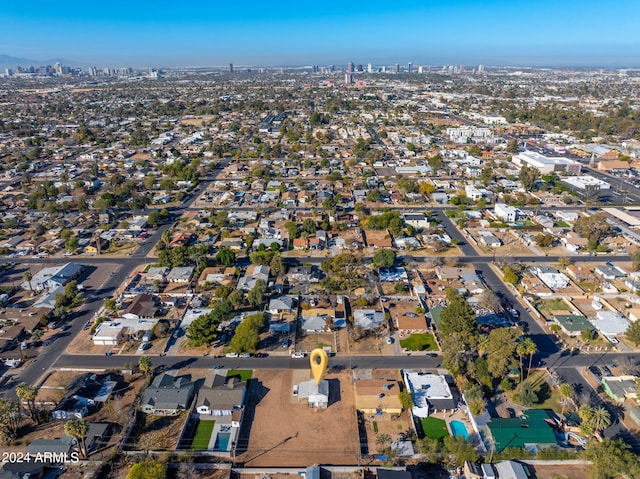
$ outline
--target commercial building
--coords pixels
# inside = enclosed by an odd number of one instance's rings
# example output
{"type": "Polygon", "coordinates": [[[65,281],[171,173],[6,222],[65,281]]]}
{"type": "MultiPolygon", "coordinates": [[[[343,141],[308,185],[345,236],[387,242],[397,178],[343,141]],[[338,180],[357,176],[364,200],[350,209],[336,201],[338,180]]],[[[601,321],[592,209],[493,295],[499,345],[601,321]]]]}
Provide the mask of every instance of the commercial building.
{"type": "Polygon", "coordinates": [[[581,164],[572,160],[561,157],[548,157],[542,154],[535,152],[526,150],[526,151],[519,153],[512,158],[512,162],[518,166],[522,167],[526,165],[538,169],[541,174],[548,174],[553,172],[564,171],[575,174],[579,174],[581,171],[581,164]]]}

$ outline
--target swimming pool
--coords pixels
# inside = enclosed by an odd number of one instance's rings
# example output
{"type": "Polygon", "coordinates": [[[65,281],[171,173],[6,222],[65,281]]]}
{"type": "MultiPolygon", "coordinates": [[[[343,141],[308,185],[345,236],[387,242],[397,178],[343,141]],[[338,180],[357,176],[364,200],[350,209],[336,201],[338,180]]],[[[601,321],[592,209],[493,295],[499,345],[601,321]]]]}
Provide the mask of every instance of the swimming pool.
{"type": "Polygon", "coordinates": [[[216,439],[216,443],[214,447],[214,450],[219,451],[227,451],[228,449],[229,442],[230,438],[230,434],[226,433],[219,433],[216,439]]]}
{"type": "Polygon", "coordinates": [[[462,421],[454,420],[449,423],[453,436],[460,436],[468,440],[470,439],[469,433],[468,433],[465,425],[462,421]]]}

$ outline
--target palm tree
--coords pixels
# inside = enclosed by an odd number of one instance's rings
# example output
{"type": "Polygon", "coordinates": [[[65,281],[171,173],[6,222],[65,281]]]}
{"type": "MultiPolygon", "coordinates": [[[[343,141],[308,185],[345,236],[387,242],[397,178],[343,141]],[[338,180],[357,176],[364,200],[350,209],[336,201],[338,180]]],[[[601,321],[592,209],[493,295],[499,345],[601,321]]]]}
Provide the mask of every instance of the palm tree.
{"type": "Polygon", "coordinates": [[[601,431],[605,429],[611,425],[611,416],[607,409],[603,405],[593,409],[591,417],[589,422],[595,431],[601,431]]]}
{"type": "Polygon", "coordinates": [[[528,376],[531,368],[533,355],[537,353],[537,347],[534,341],[530,337],[526,337],[521,343],[524,349],[524,353],[529,355],[529,363],[527,371],[527,376],[528,376]]]}
{"type": "Polygon", "coordinates": [[[594,433],[594,429],[591,423],[591,419],[594,414],[594,408],[587,404],[583,404],[578,410],[578,414],[582,421],[580,425],[581,431],[586,435],[590,436],[594,433]]]}
{"type": "Polygon", "coordinates": [[[567,402],[572,399],[574,392],[572,385],[567,383],[562,383],[559,388],[560,395],[562,396],[562,416],[565,411],[565,407],[567,402]]]}
{"type": "Polygon", "coordinates": [[[32,286],[31,281],[33,277],[31,271],[28,270],[24,272],[23,276],[24,280],[28,282],[29,288],[32,293],[33,293],[33,289],[32,286]]]}
{"type": "Polygon", "coordinates": [[[20,401],[26,402],[30,417],[35,420],[39,423],[35,408],[35,401],[38,391],[36,386],[32,386],[25,383],[26,382],[22,382],[16,386],[16,392],[17,396],[22,400],[20,401]]]}
{"type": "Polygon", "coordinates": [[[391,439],[390,435],[383,433],[377,435],[376,440],[376,441],[380,445],[383,452],[386,448],[386,446],[391,440],[391,439]]]}
{"type": "Polygon", "coordinates": [[[80,450],[81,455],[86,458],[87,454],[86,448],[85,439],[88,433],[89,426],[86,420],[82,419],[73,419],[66,422],[64,426],[64,430],[65,434],[76,439],[80,450]]]}
{"type": "Polygon", "coordinates": [[[139,360],[138,365],[139,370],[145,374],[145,376],[149,375],[149,374],[152,370],[152,364],[150,358],[147,356],[141,356],[139,360]]]}
{"type": "Polygon", "coordinates": [[[527,353],[526,346],[524,342],[525,341],[518,343],[517,347],[516,348],[516,354],[518,355],[520,364],[520,382],[522,383],[524,379],[523,364],[523,358],[527,353]]]}

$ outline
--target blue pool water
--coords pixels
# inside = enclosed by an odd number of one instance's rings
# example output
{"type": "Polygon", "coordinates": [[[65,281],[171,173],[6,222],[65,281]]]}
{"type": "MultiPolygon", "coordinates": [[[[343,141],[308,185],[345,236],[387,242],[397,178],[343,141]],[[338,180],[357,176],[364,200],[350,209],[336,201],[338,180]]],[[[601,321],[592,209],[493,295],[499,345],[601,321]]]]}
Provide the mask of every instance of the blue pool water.
{"type": "Polygon", "coordinates": [[[463,422],[456,420],[454,420],[449,423],[453,436],[460,436],[468,440],[470,437],[467,431],[465,424],[463,422]]]}
{"type": "Polygon", "coordinates": [[[227,451],[228,449],[228,445],[230,438],[230,434],[219,433],[217,437],[216,442],[214,449],[214,450],[219,451],[227,451]]]}

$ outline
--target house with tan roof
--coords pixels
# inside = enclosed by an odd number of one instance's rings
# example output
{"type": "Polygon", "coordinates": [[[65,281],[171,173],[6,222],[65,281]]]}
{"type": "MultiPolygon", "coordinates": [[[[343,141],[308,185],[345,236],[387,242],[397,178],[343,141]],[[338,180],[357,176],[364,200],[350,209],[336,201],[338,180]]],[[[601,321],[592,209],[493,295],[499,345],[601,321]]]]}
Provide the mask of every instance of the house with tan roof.
{"type": "Polygon", "coordinates": [[[400,384],[398,380],[380,379],[360,379],[355,382],[355,392],[356,408],[366,414],[375,414],[379,413],[392,414],[400,414],[402,411],[402,405],[399,398],[400,388],[400,384]]]}

